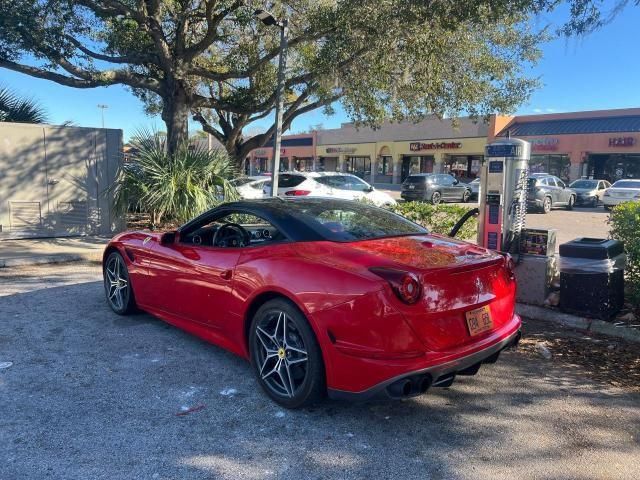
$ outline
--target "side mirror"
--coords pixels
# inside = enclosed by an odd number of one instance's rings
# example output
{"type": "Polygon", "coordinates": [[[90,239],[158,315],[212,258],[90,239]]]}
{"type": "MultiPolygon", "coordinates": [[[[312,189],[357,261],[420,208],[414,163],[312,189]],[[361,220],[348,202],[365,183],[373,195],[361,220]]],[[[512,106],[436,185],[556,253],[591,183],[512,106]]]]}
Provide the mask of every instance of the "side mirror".
{"type": "Polygon", "coordinates": [[[374,187],[372,186],[368,186],[363,189],[363,192],[370,193],[374,191],[374,187]]]}
{"type": "Polygon", "coordinates": [[[460,183],[458,179],[454,179],[454,180],[453,184],[456,185],[458,185],[460,183]]]}
{"type": "Polygon", "coordinates": [[[160,239],[160,244],[163,245],[170,245],[175,243],[176,237],[176,231],[169,231],[164,233],[163,233],[160,239]]]}

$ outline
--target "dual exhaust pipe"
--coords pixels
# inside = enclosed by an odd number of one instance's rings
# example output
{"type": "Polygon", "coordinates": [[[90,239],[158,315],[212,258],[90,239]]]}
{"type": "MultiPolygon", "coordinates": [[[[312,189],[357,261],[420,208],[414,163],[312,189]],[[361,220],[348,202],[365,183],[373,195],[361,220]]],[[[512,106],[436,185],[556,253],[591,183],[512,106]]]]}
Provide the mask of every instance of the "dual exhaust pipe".
{"type": "Polygon", "coordinates": [[[389,385],[386,389],[388,394],[391,398],[407,398],[423,394],[431,387],[447,387],[451,385],[455,379],[456,375],[469,376],[477,374],[482,364],[491,364],[496,362],[501,352],[509,348],[516,348],[522,336],[519,330],[513,340],[503,348],[488,357],[477,363],[456,372],[451,372],[438,377],[434,380],[430,374],[409,376],[398,380],[389,385]]]}

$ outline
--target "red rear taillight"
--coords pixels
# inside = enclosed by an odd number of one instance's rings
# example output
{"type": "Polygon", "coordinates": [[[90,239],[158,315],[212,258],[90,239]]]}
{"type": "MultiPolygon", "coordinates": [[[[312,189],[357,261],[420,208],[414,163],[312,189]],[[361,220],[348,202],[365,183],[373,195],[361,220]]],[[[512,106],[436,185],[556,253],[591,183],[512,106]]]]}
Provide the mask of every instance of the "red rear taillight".
{"type": "Polygon", "coordinates": [[[285,194],[287,196],[303,196],[307,195],[311,193],[311,191],[305,190],[289,190],[291,191],[286,191],[285,194]]]}
{"type": "Polygon", "coordinates": [[[504,263],[507,274],[510,280],[515,280],[515,270],[516,264],[512,256],[508,253],[502,253],[502,254],[504,258],[504,263]]]}
{"type": "Polygon", "coordinates": [[[374,267],[369,269],[373,273],[387,281],[398,298],[408,304],[414,304],[420,299],[422,292],[422,287],[416,275],[410,272],[388,268],[380,267],[374,267]]]}

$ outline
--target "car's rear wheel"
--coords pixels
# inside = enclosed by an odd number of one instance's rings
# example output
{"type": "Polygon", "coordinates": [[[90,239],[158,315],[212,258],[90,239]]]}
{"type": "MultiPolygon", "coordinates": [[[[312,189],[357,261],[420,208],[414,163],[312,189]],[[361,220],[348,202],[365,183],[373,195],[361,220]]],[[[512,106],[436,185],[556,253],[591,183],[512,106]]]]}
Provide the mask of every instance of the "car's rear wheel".
{"type": "Polygon", "coordinates": [[[306,318],[293,304],[283,299],[274,299],[262,305],[255,314],[250,328],[249,339],[252,366],[260,384],[267,394],[276,402],[286,408],[297,408],[311,405],[321,399],[326,391],[324,367],[320,348],[313,332],[306,318]]]}
{"type": "Polygon", "coordinates": [[[117,251],[110,253],[104,265],[103,272],[105,294],[110,308],[116,313],[120,315],[131,313],[136,309],[135,301],[127,268],[123,258],[117,251]]]}
{"type": "Polygon", "coordinates": [[[575,201],[575,196],[571,195],[569,198],[566,208],[566,210],[573,210],[576,200],[575,201]]]}
{"type": "Polygon", "coordinates": [[[471,197],[471,193],[469,190],[465,190],[462,197],[462,201],[463,203],[467,203],[470,199],[471,197]]]}
{"type": "Polygon", "coordinates": [[[543,201],[542,212],[545,213],[545,214],[550,212],[552,207],[552,202],[550,197],[545,197],[543,201]]]}
{"type": "Polygon", "coordinates": [[[433,205],[437,205],[441,203],[442,199],[441,193],[436,191],[435,193],[434,191],[431,197],[431,202],[433,205]]]}

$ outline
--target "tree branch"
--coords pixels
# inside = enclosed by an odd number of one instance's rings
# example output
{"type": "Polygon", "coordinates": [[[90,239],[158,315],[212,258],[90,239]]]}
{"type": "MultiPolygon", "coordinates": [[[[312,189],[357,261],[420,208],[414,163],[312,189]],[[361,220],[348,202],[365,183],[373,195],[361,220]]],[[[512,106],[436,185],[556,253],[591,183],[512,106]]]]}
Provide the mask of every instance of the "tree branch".
{"type": "Polygon", "coordinates": [[[86,55],[98,60],[119,64],[141,64],[147,62],[153,62],[158,59],[151,55],[136,54],[120,56],[113,56],[101,54],[93,51],[84,46],[80,41],[75,38],[68,35],[64,36],[79,50],[86,55]]]}
{"type": "Polygon", "coordinates": [[[206,0],[205,15],[207,26],[207,30],[202,39],[198,42],[190,47],[186,48],[184,57],[186,62],[190,62],[198,55],[206,50],[213,42],[217,36],[217,29],[220,24],[228,14],[237,9],[244,4],[244,0],[236,0],[226,8],[222,10],[217,14],[213,16],[213,9],[218,2],[215,0],[206,0]]]}
{"type": "Polygon", "coordinates": [[[35,67],[23,65],[9,60],[0,59],[0,66],[17,72],[26,74],[31,76],[48,80],[67,86],[78,88],[92,88],[113,84],[101,81],[75,78],[35,67]]]}

